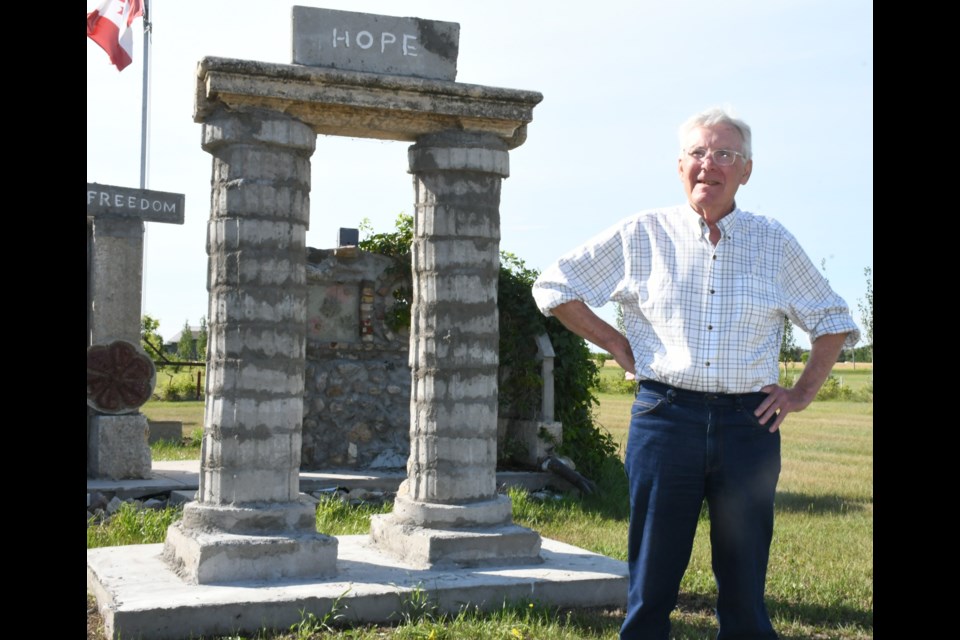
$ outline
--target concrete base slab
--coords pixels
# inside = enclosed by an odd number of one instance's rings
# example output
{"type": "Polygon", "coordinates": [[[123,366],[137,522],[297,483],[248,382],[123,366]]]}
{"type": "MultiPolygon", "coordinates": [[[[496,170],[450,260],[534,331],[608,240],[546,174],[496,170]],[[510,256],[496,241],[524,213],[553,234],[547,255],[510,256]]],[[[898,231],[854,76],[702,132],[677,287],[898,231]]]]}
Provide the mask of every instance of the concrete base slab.
{"type": "Polygon", "coordinates": [[[487,611],[500,608],[504,602],[533,602],[562,607],[625,607],[627,588],[626,563],[542,537],[542,564],[464,569],[425,570],[406,565],[377,549],[368,536],[339,536],[336,576],[325,580],[289,580],[274,582],[241,582],[224,585],[190,585],[177,576],[162,559],[163,544],[97,548],[87,551],[87,588],[96,598],[108,639],[139,637],[143,640],[170,640],[190,637],[256,633],[264,628],[285,630],[303,619],[304,612],[321,617],[334,609],[347,621],[355,623],[395,623],[406,602],[418,591],[425,592],[440,612],[455,614],[467,606],[487,611]]]}

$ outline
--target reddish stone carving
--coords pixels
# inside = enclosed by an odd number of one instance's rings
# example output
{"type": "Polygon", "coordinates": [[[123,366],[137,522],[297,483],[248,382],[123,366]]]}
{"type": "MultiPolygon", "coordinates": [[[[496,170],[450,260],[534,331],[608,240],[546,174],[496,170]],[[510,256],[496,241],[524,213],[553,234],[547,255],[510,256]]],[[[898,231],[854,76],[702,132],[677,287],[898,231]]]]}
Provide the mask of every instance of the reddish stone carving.
{"type": "Polygon", "coordinates": [[[155,383],[156,371],[152,361],[132,344],[123,340],[116,340],[107,345],[93,345],[87,348],[87,404],[102,413],[115,414],[127,413],[137,409],[150,399],[155,383]]]}

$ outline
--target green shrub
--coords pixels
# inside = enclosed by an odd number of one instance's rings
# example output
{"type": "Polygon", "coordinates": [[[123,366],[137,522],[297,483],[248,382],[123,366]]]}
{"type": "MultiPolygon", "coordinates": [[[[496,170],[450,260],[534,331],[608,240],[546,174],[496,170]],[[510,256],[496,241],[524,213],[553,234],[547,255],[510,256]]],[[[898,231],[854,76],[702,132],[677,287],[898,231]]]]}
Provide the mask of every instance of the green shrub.
{"type": "MultiPolygon", "coordinates": [[[[161,400],[170,401],[196,400],[196,381],[189,376],[176,376],[171,380],[161,389],[159,394],[161,400]]],[[[201,388],[201,399],[203,394],[201,388]]]]}
{"type": "Polygon", "coordinates": [[[829,400],[852,400],[855,394],[851,388],[842,386],[841,381],[833,375],[830,375],[821,387],[817,394],[816,399],[820,401],[829,400]]]}
{"type": "Polygon", "coordinates": [[[596,390],[601,393],[625,394],[634,395],[637,390],[637,384],[635,380],[630,380],[620,377],[615,379],[605,376],[601,376],[597,385],[596,390]]]}
{"type": "Polygon", "coordinates": [[[873,402],[873,380],[872,375],[868,382],[865,386],[854,393],[854,400],[862,402],[873,402]]]}

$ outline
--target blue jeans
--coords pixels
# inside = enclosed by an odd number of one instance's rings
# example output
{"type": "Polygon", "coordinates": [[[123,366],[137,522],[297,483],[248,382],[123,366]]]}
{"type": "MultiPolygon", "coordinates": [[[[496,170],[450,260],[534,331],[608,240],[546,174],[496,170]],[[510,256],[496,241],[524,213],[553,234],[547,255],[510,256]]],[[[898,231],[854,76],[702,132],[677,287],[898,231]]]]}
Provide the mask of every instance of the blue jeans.
{"type": "Polygon", "coordinates": [[[626,616],[620,632],[621,640],[668,640],[670,628],[669,614],[676,606],[681,580],[689,561],[702,504],[705,499],[709,509],[712,568],[718,587],[717,616],[719,624],[718,640],[777,639],[764,603],[766,572],[773,529],[775,492],[780,470],[780,434],[760,425],[753,413],[766,394],[708,394],[677,389],[655,382],[641,381],[633,408],[625,460],[630,492],[631,516],[628,534],[629,591],[626,616]]]}

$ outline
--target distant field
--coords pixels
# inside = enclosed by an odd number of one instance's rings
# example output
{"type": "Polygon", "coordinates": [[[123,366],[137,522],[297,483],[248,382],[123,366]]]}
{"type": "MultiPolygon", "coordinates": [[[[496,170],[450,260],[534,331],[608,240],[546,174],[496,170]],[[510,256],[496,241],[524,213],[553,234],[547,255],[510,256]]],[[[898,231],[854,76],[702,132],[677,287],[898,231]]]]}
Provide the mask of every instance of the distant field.
{"type": "Polygon", "coordinates": [[[194,430],[203,427],[204,401],[166,401],[152,400],[144,404],[140,411],[151,421],[183,421],[183,428],[182,432],[184,437],[189,437],[194,430]]]}
{"type": "MultiPolygon", "coordinates": [[[[847,363],[836,363],[832,370],[832,375],[838,379],[842,386],[848,386],[856,391],[864,387],[873,380],[873,363],[847,363]]],[[[623,379],[623,370],[614,360],[607,360],[600,372],[601,377],[612,381],[623,379]]],[[[804,365],[801,363],[792,363],[787,365],[788,372],[795,377],[801,375],[804,365]]]]}

